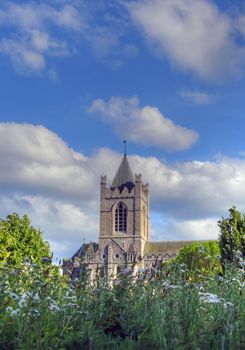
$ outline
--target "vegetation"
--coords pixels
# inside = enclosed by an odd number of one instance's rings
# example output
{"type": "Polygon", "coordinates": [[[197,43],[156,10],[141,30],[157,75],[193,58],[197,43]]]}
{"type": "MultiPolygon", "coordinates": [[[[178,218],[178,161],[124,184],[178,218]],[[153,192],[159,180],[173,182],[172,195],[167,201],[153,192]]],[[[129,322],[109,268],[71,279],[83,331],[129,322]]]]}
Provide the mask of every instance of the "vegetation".
{"type": "Polygon", "coordinates": [[[217,274],[221,272],[220,252],[219,241],[207,241],[205,242],[194,242],[187,245],[181,249],[176,259],[174,259],[174,263],[185,264],[188,270],[191,277],[196,277],[199,275],[208,275],[212,276],[217,274]]]}
{"type": "Polygon", "coordinates": [[[229,209],[230,216],[227,218],[223,218],[217,222],[220,229],[220,246],[223,268],[227,262],[232,264],[239,265],[241,260],[242,262],[245,257],[245,216],[238,211],[233,207],[229,209]]]}
{"type": "Polygon", "coordinates": [[[3,266],[4,262],[10,264],[16,267],[21,265],[23,263],[24,259],[28,257],[32,262],[40,264],[43,257],[50,257],[51,255],[50,251],[49,244],[43,240],[41,231],[32,227],[30,220],[26,214],[21,219],[18,214],[14,213],[15,214],[8,215],[6,219],[0,219],[0,266],[3,266]]]}
{"type": "MultiPolygon", "coordinates": [[[[52,265],[48,259],[41,259],[40,255],[35,256],[32,249],[27,251],[23,238],[18,255],[14,255],[10,247],[15,247],[8,241],[8,250],[1,242],[3,248],[7,251],[0,267],[0,349],[7,350],[17,349],[54,350],[97,350],[166,349],[166,350],[217,349],[244,350],[245,338],[245,283],[244,260],[240,257],[239,264],[228,258],[232,255],[224,256],[222,262],[226,269],[221,270],[220,248],[223,242],[221,237],[220,244],[214,241],[191,244],[183,249],[175,260],[163,265],[157,269],[153,267],[146,270],[140,269],[135,275],[127,268],[120,273],[116,280],[109,284],[102,278],[96,279],[93,284],[89,283],[88,274],[85,270],[74,278],[60,274],[62,267],[52,265]],[[33,263],[28,256],[28,252],[33,253],[33,263]]],[[[38,247],[48,247],[42,244],[41,233],[31,227],[28,217],[20,218],[15,214],[0,222],[1,232],[12,232],[21,239],[17,231],[40,234],[38,247]]],[[[241,226],[236,226],[233,221],[239,222],[236,212],[232,212],[229,223],[232,230],[228,230],[226,225],[226,232],[242,231],[241,226]]],[[[49,250],[44,250],[44,256],[49,255],[49,250]]]]}
{"type": "Polygon", "coordinates": [[[128,270],[122,273],[112,286],[108,286],[103,280],[98,280],[95,286],[89,285],[84,277],[71,282],[56,274],[55,267],[49,264],[40,267],[29,265],[24,265],[18,269],[11,267],[3,267],[0,276],[0,349],[7,349],[124,349],[180,349],[242,349],[245,342],[245,311],[244,272],[238,269],[228,269],[223,277],[203,277],[202,281],[192,283],[188,277],[189,270],[182,266],[174,266],[171,270],[140,272],[137,277],[132,277],[128,270]]]}

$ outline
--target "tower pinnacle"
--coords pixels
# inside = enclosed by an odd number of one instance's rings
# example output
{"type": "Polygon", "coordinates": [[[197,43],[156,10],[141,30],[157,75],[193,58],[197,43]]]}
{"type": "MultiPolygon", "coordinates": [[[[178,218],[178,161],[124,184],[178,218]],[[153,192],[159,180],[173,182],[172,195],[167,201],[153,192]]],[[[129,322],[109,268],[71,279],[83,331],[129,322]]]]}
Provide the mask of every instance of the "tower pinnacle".
{"type": "Polygon", "coordinates": [[[124,148],[124,156],[128,155],[127,154],[127,141],[125,140],[123,140],[124,148]]]}

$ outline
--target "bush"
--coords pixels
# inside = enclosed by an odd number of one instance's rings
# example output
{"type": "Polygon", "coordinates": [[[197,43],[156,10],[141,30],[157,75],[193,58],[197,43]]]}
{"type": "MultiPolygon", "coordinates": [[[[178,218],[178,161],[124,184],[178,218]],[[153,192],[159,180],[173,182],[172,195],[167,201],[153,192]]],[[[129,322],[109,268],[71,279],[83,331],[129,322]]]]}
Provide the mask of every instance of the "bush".
{"type": "Polygon", "coordinates": [[[220,252],[219,243],[218,241],[207,241],[203,242],[194,242],[187,245],[181,249],[178,255],[174,260],[174,263],[183,264],[187,267],[190,277],[197,277],[197,275],[208,275],[212,276],[221,272],[220,252]]]}

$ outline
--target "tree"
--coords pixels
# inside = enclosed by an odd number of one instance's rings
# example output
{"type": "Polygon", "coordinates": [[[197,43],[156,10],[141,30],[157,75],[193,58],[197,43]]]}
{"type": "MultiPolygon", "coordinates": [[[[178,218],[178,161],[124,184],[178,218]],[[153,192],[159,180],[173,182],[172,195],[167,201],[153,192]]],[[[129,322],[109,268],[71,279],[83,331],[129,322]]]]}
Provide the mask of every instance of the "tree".
{"type": "Polygon", "coordinates": [[[198,274],[207,274],[205,273],[212,274],[219,273],[221,270],[220,257],[219,259],[220,254],[219,241],[206,241],[204,242],[195,242],[188,244],[181,249],[178,255],[175,260],[175,262],[180,263],[184,263],[188,269],[191,276],[194,276],[198,274]]]}
{"type": "Polygon", "coordinates": [[[18,214],[14,213],[7,216],[6,219],[0,219],[0,266],[6,263],[16,266],[18,266],[23,263],[25,259],[29,259],[32,263],[36,263],[40,264],[43,257],[50,257],[50,248],[48,242],[44,241],[42,237],[42,233],[39,229],[35,229],[31,224],[31,222],[27,215],[24,215],[21,219],[18,214]]]}
{"type": "Polygon", "coordinates": [[[244,259],[245,255],[245,216],[236,210],[236,206],[229,209],[230,216],[227,218],[222,218],[218,221],[218,225],[220,228],[220,233],[219,238],[223,269],[226,263],[238,264],[240,258],[244,259]]]}

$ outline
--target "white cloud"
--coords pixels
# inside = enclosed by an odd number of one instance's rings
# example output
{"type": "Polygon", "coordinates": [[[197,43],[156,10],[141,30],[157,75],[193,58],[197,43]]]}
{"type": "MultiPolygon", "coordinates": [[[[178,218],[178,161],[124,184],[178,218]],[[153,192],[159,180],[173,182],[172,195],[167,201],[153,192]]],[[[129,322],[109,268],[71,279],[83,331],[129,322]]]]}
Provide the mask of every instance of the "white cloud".
{"type": "Polygon", "coordinates": [[[164,217],[159,219],[151,223],[151,239],[154,240],[201,240],[206,240],[208,239],[213,240],[218,238],[219,232],[219,228],[217,224],[218,217],[209,217],[204,219],[188,220],[178,220],[172,219],[168,221],[164,217]]]}
{"type": "Polygon", "coordinates": [[[79,32],[86,26],[83,22],[82,17],[79,13],[76,8],[70,5],[65,5],[57,7],[44,4],[39,4],[34,2],[25,4],[12,3],[8,2],[0,6],[0,25],[6,29],[5,33],[0,42],[0,53],[5,54],[9,56],[17,72],[22,74],[37,73],[41,73],[47,67],[47,57],[58,56],[63,56],[74,53],[75,49],[68,43],[67,37],[70,32],[79,32]],[[51,27],[55,26],[62,30],[61,35],[51,27]]]}
{"type": "Polygon", "coordinates": [[[38,72],[43,70],[46,65],[44,57],[42,54],[30,48],[23,43],[22,43],[17,40],[5,39],[0,40],[0,52],[9,55],[10,58],[17,71],[21,73],[32,71],[38,72]]]}
{"type": "Polygon", "coordinates": [[[88,241],[98,239],[99,221],[99,187],[100,175],[108,171],[113,177],[120,160],[120,155],[114,153],[109,150],[101,149],[92,157],[88,158],[68,147],[61,138],[43,126],[36,126],[28,124],[6,123],[0,123],[0,189],[1,193],[0,204],[1,218],[14,211],[22,215],[26,213],[31,217],[34,225],[40,227],[44,233],[44,237],[52,243],[52,248],[56,256],[71,256],[82,243],[83,237],[88,241]],[[61,245],[63,252],[58,251],[61,245]]]}
{"type": "Polygon", "coordinates": [[[215,99],[214,96],[205,92],[200,91],[196,90],[184,90],[186,89],[179,91],[179,95],[183,98],[192,102],[199,105],[204,105],[213,103],[215,99]]]}
{"type": "Polygon", "coordinates": [[[242,72],[241,68],[244,60],[244,47],[240,47],[236,42],[234,38],[234,21],[228,14],[221,12],[218,8],[212,1],[202,0],[140,0],[126,3],[133,20],[142,30],[152,46],[157,50],[158,54],[168,57],[171,63],[183,70],[190,71],[202,78],[212,80],[218,79],[221,80],[233,75],[238,75],[242,72]]]}
{"type": "Polygon", "coordinates": [[[217,225],[217,219],[219,218],[206,218],[208,219],[190,220],[174,222],[168,227],[171,231],[172,233],[173,235],[177,235],[180,240],[186,239],[191,240],[195,240],[196,238],[196,233],[198,232],[198,240],[217,239],[217,237],[218,239],[219,229],[217,225]],[[171,230],[171,226],[172,226],[172,230],[171,230]]]}
{"type": "Polygon", "coordinates": [[[95,175],[92,175],[90,171],[85,164],[87,162],[86,158],[70,149],[58,136],[42,126],[35,126],[26,124],[4,123],[0,123],[0,151],[1,157],[0,164],[1,168],[0,179],[0,184],[8,185],[9,183],[17,189],[23,189],[31,191],[35,188],[35,191],[41,193],[46,192],[54,195],[78,197],[83,195],[83,197],[88,197],[93,188],[95,175]]]}
{"type": "Polygon", "coordinates": [[[6,24],[15,27],[19,28],[25,31],[37,29],[47,28],[47,24],[55,24],[60,27],[64,29],[75,30],[75,31],[81,29],[85,25],[82,20],[82,18],[75,6],[63,4],[65,5],[55,6],[54,2],[52,6],[44,3],[40,3],[33,1],[35,2],[23,3],[21,4],[17,2],[7,2],[1,6],[0,17],[0,23],[6,24]]]}
{"type": "Polygon", "coordinates": [[[13,212],[19,213],[19,215],[23,215],[27,213],[32,220],[34,226],[40,228],[43,233],[44,239],[49,241],[55,257],[61,258],[64,257],[69,257],[80,247],[83,242],[83,239],[96,241],[98,238],[99,219],[97,206],[92,210],[88,207],[81,205],[79,206],[63,199],[59,200],[53,198],[45,197],[38,195],[12,194],[8,193],[1,197],[0,201],[1,217],[3,217],[13,212]]]}
{"type": "MultiPolygon", "coordinates": [[[[50,241],[56,256],[70,256],[77,250],[85,237],[86,241],[97,240],[99,231],[99,183],[101,174],[108,174],[108,183],[111,183],[122,156],[107,149],[101,149],[95,152],[91,157],[87,157],[73,150],[57,135],[44,127],[24,124],[6,123],[0,123],[0,212],[2,217],[14,211],[22,214],[27,213],[33,221],[33,225],[39,227],[43,230],[45,238],[50,241]]],[[[143,157],[133,154],[129,159],[133,172],[142,173],[144,182],[150,182],[150,191],[152,239],[195,239],[216,238],[218,233],[216,222],[217,218],[228,214],[227,210],[235,204],[240,211],[245,211],[245,159],[240,159],[220,157],[218,161],[195,161],[171,165],[162,162],[155,157],[143,157]]]]}
{"type": "Polygon", "coordinates": [[[137,157],[133,167],[138,171],[144,168],[144,178],[151,184],[152,209],[164,213],[169,216],[174,217],[180,220],[200,219],[215,216],[220,216],[229,208],[234,204],[241,210],[245,210],[245,161],[237,159],[223,158],[217,161],[195,161],[184,163],[180,163],[173,166],[160,162],[157,158],[153,157],[149,158],[137,157]]]}
{"type": "Polygon", "coordinates": [[[196,142],[198,138],[198,134],[194,131],[175,124],[161,113],[158,108],[150,106],[145,106],[140,108],[138,99],[135,97],[128,99],[117,97],[111,97],[109,101],[105,102],[100,99],[94,100],[89,110],[91,112],[98,112],[102,114],[105,121],[111,125],[117,132],[121,136],[133,142],[165,148],[173,151],[188,149],[192,144],[196,142]]]}
{"type": "Polygon", "coordinates": [[[113,11],[117,8],[117,4],[96,4],[96,7],[92,2],[76,1],[55,1],[43,0],[41,3],[35,0],[24,3],[20,3],[17,1],[9,2],[3,2],[0,6],[0,27],[5,31],[0,40],[0,53],[7,55],[11,60],[14,67],[18,73],[25,74],[36,73],[40,74],[44,71],[49,69],[48,64],[50,57],[72,55],[85,47],[81,44],[85,42],[96,56],[103,61],[110,63],[110,67],[120,67],[126,59],[136,56],[138,52],[137,47],[129,41],[125,45],[122,39],[128,31],[127,22],[125,18],[121,18],[116,16],[113,11]]]}

